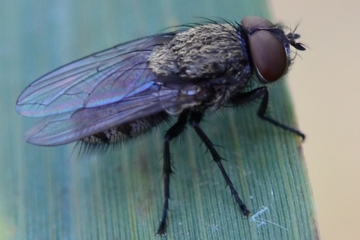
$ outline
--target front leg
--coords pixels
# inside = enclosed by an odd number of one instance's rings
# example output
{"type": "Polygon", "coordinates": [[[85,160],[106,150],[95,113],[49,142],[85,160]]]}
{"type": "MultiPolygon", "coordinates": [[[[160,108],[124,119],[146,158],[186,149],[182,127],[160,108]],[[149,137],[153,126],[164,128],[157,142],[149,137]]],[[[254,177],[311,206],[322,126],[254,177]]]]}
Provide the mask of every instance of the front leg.
{"type": "Polygon", "coordinates": [[[248,92],[236,94],[236,95],[230,98],[230,103],[234,106],[242,105],[251,102],[256,99],[261,98],[262,98],[262,100],[258,109],[257,114],[261,119],[266,121],[276,126],[293,133],[299,136],[304,140],[305,140],[305,135],[300,131],[294,128],[281,123],[274,119],[266,115],[266,111],[268,106],[269,97],[269,93],[267,87],[259,87],[248,92]]]}

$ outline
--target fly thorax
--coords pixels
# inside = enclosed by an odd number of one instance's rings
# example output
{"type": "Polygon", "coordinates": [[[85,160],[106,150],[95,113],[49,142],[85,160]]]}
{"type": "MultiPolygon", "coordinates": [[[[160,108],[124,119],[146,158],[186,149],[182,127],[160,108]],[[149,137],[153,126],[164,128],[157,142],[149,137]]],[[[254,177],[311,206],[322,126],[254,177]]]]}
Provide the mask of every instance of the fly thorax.
{"type": "Polygon", "coordinates": [[[177,33],[171,41],[165,45],[155,48],[149,59],[149,66],[155,74],[161,76],[178,75],[186,79],[208,79],[223,76],[230,76],[238,75],[248,64],[246,52],[242,42],[241,37],[234,27],[228,24],[211,24],[192,28],[186,31],[177,33]]]}
{"type": "MultiPolygon", "coordinates": [[[[200,86],[194,85],[190,85],[188,86],[183,88],[179,90],[177,98],[174,99],[174,105],[173,103],[171,107],[166,106],[162,106],[166,112],[167,113],[172,116],[179,116],[181,112],[185,109],[194,107],[201,104],[201,100],[197,101],[195,94],[196,95],[201,94],[199,95],[204,96],[204,92],[203,94],[199,93],[203,90],[200,86]],[[176,104],[176,102],[180,102],[183,104],[176,104]],[[191,101],[187,100],[192,96],[191,101]]],[[[169,99],[166,97],[168,94],[165,86],[159,93],[159,97],[160,103],[165,103],[165,105],[169,105],[168,104],[169,99]],[[164,96],[166,100],[162,101],[162,100],[163,95],[164,96]]],[[[170,90],[171,93],[174,90],[170,90]]]]}

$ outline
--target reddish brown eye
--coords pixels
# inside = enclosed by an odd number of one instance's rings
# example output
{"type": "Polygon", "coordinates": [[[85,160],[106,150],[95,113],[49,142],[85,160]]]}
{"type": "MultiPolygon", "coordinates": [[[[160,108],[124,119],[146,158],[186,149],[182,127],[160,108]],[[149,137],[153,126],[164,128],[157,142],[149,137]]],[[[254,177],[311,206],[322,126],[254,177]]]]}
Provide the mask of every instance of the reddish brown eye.
{"type": "Polygon", "coordinates": [[[256,68],[262,79],[268,82],[272,82],[277,80],[283,76],[287,70],[288,65],[288,61],[284,46],[275,36],[268,31],[264,30],[260,30],[256,31],[256,29],[263,28],[269,28],[275,25],[265,19],[257,17],[252,16],[246,18],[242,20],[242,24],[245,29],[249,32],[249,41],[250,53],[252,57],[254,65],[256,68]]]}

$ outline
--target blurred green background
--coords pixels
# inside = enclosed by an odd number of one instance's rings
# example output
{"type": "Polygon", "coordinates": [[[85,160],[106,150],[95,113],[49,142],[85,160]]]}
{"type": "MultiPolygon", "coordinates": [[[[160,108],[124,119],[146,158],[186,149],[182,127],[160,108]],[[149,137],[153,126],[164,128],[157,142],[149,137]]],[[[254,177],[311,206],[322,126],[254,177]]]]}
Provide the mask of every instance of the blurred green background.
{"type": "MultiPolygon", "coordinates": [[[[116,151],[100,156],[78,156],[73,144],[52,148],[31,146],[22,139],[23,133],[37,120],[20,117],[14,110],[17,95],[31,82],[48,71],[71,61],[122,42],[157,33],[162,29],[178,24],[198,22],[197,17],[220,17],[233,21],[240,21],[244,16],[255,15],[270,18],[265,1],[242,2],[238,1],[117,1],[113,0],[97,1],[47,1],[35,0],[31,1],[1,1],[0,16],[0,26],[1,38],[0,73],[2,84],[0,91],[1,135],[0,142],[0,239],[148,239],[153,237],[161,215],[162,197],[161,159],[163,134],[167,126],[145,137],[121,147],[116,151]]],[[[172,145],[176,173],[173,177],[171,185],[172,198],[170,202],[169,239],[239,239],[267,239],[274,237],[285,239],[306,239],[315,238],[315,224],[307,181],[297,177],[306,171],[297,150],[300,144],[297,138],[256,120],[254,107],[218,114],[203,124],[205,131],[214,142],[220,145],[219,152],[227,160],[225,167],[244,200],[254,212],[261,211],[263,205],[269,209],[256,222],[242,218],[229,193],[218,170],[196,136],[190,131],[172,145]],[[278,141],[274,145],[273,135],[278,141]]],[[[294,120],[289,102],[284,101],[284,85],[279,84],[273,88],[271,113],[279,120],[290,123],[294,120]]]]}

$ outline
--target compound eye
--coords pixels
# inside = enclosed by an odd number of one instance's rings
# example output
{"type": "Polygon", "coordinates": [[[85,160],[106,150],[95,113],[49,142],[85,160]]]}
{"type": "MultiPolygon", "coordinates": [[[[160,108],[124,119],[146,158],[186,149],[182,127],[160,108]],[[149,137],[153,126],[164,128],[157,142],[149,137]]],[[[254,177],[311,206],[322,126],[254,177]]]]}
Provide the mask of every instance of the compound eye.
{"type": "Polygon", "coordinates": [[[249,34],[249,43],[250,53],[252,57],[253,63],[257,70],[259,77],[264,81],[269,82],[273,82],[277,80],[283,76],[286,72],[288,67],[288,61],[284,45],[268,30],[260,30],[263,29],[268,29],[274,26],[272,23],[265,19],[257,17],[248,17],[241,21],[243,26],[249,34]]]}

